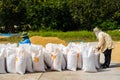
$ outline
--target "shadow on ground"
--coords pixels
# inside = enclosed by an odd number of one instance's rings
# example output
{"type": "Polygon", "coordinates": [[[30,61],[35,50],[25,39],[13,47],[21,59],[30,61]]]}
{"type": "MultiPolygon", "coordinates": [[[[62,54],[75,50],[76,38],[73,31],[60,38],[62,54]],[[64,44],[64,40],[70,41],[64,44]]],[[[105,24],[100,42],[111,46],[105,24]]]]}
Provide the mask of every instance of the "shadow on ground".
{"type": "Polygon", "coordinates": [[[120,63],[115,63],[111,64],[110,68],[116,68],[120,67],[120,63]]]}

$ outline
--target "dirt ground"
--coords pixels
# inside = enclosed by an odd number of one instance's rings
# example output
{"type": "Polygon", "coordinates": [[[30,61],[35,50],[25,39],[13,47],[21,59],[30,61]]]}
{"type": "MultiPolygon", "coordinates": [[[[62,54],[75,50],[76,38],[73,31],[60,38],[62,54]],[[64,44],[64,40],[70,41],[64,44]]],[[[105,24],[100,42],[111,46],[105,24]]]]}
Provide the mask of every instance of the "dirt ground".
{"type": "MultiPolygon", "coordinates": [[[[120,63],[120,42],[114,42],[115,47],[114,48],[112,52],[112,61],[119,63],[120,63]]],[[[120,70],[120,67],[119,68],[120,70]]]]}

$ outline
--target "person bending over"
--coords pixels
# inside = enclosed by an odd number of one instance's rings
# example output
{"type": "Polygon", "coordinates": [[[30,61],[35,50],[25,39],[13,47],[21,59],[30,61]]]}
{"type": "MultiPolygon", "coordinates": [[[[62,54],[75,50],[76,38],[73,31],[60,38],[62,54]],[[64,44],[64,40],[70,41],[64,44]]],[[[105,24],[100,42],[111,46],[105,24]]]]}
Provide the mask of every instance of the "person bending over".
{"type": "Polygon", "coordinates": [[[98,28],[97,27],[93,29],[93,31],[95,34],[98,40],[98,45],[97,43],[96,49],[102,52],[103,54],[104,52],[104,55],[105,59],[103,64],[101,65],[103,69],[104,68],[109,68],[111,60],[111,56],[112,50],[114,47],[114,45],[110,35],[104,32],[98,28]]]}
{"type": "Polygon", "coordinates": [[[18,43],[21,44],[31,44],[31,41],[30,40],[27,32],[23,32],[21,37],[24,38],[18,43]]]}

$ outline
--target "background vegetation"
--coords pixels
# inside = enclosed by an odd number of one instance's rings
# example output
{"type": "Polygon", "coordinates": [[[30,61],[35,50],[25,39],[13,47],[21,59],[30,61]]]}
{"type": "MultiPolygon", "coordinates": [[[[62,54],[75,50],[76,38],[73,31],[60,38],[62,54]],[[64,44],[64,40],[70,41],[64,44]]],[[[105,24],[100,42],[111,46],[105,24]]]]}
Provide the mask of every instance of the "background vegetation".
{"type": "MultiPolygon", "coordinates": [[[[23,31],[29,31],[30,37],[38,35],[39,36],[51,36],[58,37],[68,42],[71,41],[96,41],[96,38],[92,31],[94,27],[96,27],[97,26],[111,35],[114,41],[116,41],[120,40],[120,15],[120,0],[0,0],[0,33],[19,33],[23,31]]],[[[22,39],[21,38],[20,36],[13,36],[9,38],[4,38],[0,39],[0,41],[17,42],[18,42],[22,39]]]]}
{"type": "MultiPolygon", "coordinates": [[[[49,37],[47,36],[53,37],[57,37],[61,39],[66,41],[67,42],[91,42],[98,41],[94,33],[90,31],[70,31],[66,32],[56,31],[33,31],[35,32],[31,31],[29,33],[29,37],[36,36],[49,37]]],[[[0,38],[0,42],[3,43],[18,43],[22,38],[19,36],[12,36],[8,38],[0,38]]],[[[111,35],[112,39],[115,41],[120,41],[120,31],[116,30],[111,30],[113,31],[107,31],[107,33],[111,35]]]]}
{"type": "MultiPolygon", "coordinates": [[[[105,30],[109,30],[120,29],[120,0],[0,0],[0,32],[4,33],[13,32],[27,31],[30,30],[34,31],[38,30],[38,31],[42,29],[43,30],[56,31],[65,31],[63,32],[69,31],[88,30],[92,30],[95,26],[99,26],[101,29],[105,30]]],[[[69,35],[69,32],[68,33],[69,35]]]]}

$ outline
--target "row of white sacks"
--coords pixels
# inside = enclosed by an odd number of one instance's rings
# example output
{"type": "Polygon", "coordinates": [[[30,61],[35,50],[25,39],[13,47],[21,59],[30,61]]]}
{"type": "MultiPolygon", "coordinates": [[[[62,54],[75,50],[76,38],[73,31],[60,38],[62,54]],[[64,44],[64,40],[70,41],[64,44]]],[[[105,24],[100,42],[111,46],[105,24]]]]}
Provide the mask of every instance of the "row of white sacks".
{"type": "Polygon", "coordinates": [[[29,45],[27,44],[19,45],[19,47],[17,47],[17,44],[12,44],[8,43],[10,44],[0,44],[0,73],[16,73],[23,74],[26,72],[34,72],[38,71],[43,72],[47,70],[48,69],[52,70],[61,71],[66,69],[68,70],[75,71],[78,69],[80,69],[86,72],[97,72],[97,68],[100,68],[100,64],[99,60],[100,56],[99,52],[97,52],[94,48],[94,46],[92,46],[88,43],[82,43],[78,44],[74,43],[70,43],[66,46],[65,46],[61,44],[56,44],[48,43],[45,48],[41,45],[37,45],[33,44],[29,45]]]}

